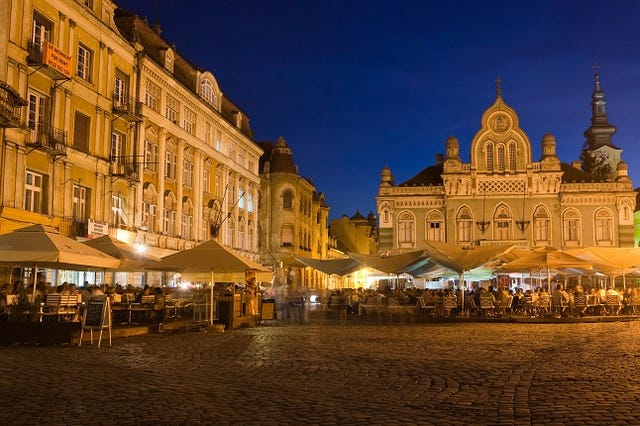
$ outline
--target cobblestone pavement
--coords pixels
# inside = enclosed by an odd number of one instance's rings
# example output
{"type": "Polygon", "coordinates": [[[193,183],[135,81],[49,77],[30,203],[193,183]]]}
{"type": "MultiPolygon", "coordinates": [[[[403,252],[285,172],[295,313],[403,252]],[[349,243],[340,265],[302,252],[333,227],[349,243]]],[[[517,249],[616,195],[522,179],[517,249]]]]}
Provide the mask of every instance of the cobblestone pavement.
{"type": "Polygon", "coordinates": [[[155,334],[114,340],[113,346],[54,347],[0,346],[0,424],[268,424],[359,425],[363,424],[528,425],[571,425],[640,425],[640,322],[553,324],[493,324],[489,323],[413,324],[276,324],[221,333],[187,333],[155,334]]]}

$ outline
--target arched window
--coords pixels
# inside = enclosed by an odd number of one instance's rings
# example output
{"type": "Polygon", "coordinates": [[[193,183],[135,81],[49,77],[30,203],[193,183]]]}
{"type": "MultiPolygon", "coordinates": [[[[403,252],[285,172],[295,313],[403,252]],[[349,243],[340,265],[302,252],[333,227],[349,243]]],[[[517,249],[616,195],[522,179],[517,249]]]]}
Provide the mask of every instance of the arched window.
{"type": "Polygon", "coordinates": [[[578,245],[580,241],[580,227],[581,229],[580,217],[577,211],[573,210],[567,210],[563,216],[563,234],[564,240],[567,244],[572,245],[578,245]]]}
{"type": "Polygon", "coordinates": [[[486,167],[488,172],[492,172],[494,168],[494,147],[493,143],[489,142],[490,143],[487,143],[485,148],[486,154],[486,167]]]}
{"type": "Polygon", "coordinates": [[[290,190],[285,190],[283,193],[282,197],[283,201],[283,208],[286,209],[292,209],[293,207],[293,192],[290,190]]]}
{"type": "Polygon", "coordinates": [[[457,239],[458,243],[470,243],[472,238],[472,222],[473,218],[470,211],[468,207],[464,207],[459,210],[456,220],[457,239]]]}
{"type": "Polygon", "coordinates": [[[444,226],[443,222],[443,218],[441,213],[437,211],[432,211],[427,215],[426,220],[426,239],[429,241],[443,241],[442,235],[444,226]]]}
{"type": "Polygon", "coordinates": [[[203,79],[201,82],[201,93],[200,91],[201,96],[205,101],[211,105],[215,106],[216,98],[215,91],[213,85],[211,81],[207,79],[203,79]]]}
{"type": "Polygon", "coordinates": [[[534,214],[534,221],[533,225],[534,227],[533,231],[534,244],[549,244],[551,239],[551,224],[550,215],[548,211],[544,206],[539,206],[536,210],[534,214]]]}
{"type": "Polygon", "coordinates": [[[596,211],[595,216],[595,236],[596,244],[601,245],[611,245],[613,241],[613,222],[612,213],[607,209],[602,208],[596,211]]]}
{"type": "Polygon", "coordinates": [[[495,228],[495,239],[503,241],[511,239],[511,224],[512,222],[510,213],[508,209],[504,206],[500,206],[496,211],[494,218],[495,228]]]}
{"type": "Polygon", "coordinates": [[[504,145],[499,145],[497,148],[497,164],[498,172],[504,172],[505,170],[505,149],[504,145]]]}
{"type": "Polygon", "coordinates": [[[399,215],[398,220],[398,247],[404,247],[413,246],[415,243],[415,222],[412,214],[408,212],[404,212],[399,215]]]}
{"type": "Polygon", "coordinates": [[[514,171],[516,171],[516,146],[515,142],[510,142],[508,147],[509,153],[508,151],[509,157],[509,170],[513,172],[514,171]]]}

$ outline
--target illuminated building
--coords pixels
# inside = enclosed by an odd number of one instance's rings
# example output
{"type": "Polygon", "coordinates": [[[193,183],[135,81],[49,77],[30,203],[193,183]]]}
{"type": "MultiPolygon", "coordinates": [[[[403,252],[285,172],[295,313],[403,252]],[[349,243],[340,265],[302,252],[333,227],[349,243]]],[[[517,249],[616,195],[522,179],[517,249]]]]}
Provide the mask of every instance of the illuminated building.
{"type": "Polygon", "coordinates": [[[176,49],[161,38],[159,28],[119,8],[111,0],[10,0],[0,4],[0,109],[1,137],[0,233],[35,223],[56,227],[64,234],[81,240],[107,234],[132,244],[146,245],[152,254],[163,255],[191,247],[213,237],[251,259],[258,260],[257,221],[257,202],[259,186],[258,161],[263,151],[254,143],[247,115],[224,95],[212,73],[191,65],[176,49]]]}
{"type": "Polygon", "coordinates": [[[365,218],[358,210],[353,216],[349,217],[345,215],[341,218],[330,221],[330,234],[336,241],[337,248],[343,252],[348,253],[371,254],[376,254],[378,248],[376,216],[371,212],[365,218]]]}
{"type": "Polygon", "coordinates": [[[292,151],[281,136],[276,142],[261,142],[260,146],[264,149],[264,154],[260,160],[261,167],[260,216],[260,239],[262,258],[262,263],[274,265],[276,285],[287,285],[293,288],[321,288],[325,286],[325,275],[306,266],[294,258],[297,256],[318,259],[327,259],[329,247],[328,222],[329,208],[322,193],[317,192],[315,185],[308,179],[301,176],[293,160],[292,151]]]}
{"type": "Polygon", "coordinates": [[[439,155],[436,162],[407,181],[396,186],[390,168],[383,168],[376,201],[379,220],[380,251],[399,252],[415,250],[425,247],[424,241],[454,242],[462,246],[495,245],[517,245],[534,248],[548,246],[564,249],[593,246],[631,247],[634,243],[633,214],[636,200],[627,166],[620,158],[621,150],[610,141],[616,128],[608,123],[603,92],[596,73],[592,104],[592,124],[585,133],[590,153],[605,159],[613,172],[608,178],[598,178],[582,170],[577,162],[570,164],[562,163],[556,154],[556,140],[549,132],[541,138],[542,157],[534,162],[529,138],[519,126],[519,118],[515,110],[504,102],[498,80],[496,100],[482,115],[481,127],[471,142],[469,164],[460,159],[458,139],[451,137],[446,141],[446,155],[439,155]]]}

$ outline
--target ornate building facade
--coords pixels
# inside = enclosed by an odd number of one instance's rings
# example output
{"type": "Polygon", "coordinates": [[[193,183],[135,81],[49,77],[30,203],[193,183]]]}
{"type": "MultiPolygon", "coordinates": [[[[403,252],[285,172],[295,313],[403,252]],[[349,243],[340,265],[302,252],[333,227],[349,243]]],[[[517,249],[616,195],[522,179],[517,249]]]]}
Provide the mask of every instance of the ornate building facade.
{"type": "Polygon", "coordinates": [[[258,257],[257,199],[260,183],[258,165],[263,150],[254,142],[247,115],[224,95],[213,75],[192,65],[160,36],[159,28],[119,8],[110,0],[14,0],[1,2],[0,16],[0,54],[0,109],[4,118],[0,138],[0,233],[35,223],[54,226],[67,235],[81,240],[107,234],[129,243],[145,244],[155,255],[165,255],[213,238],[257,261],[258,257]]]}
{"type": "Polygon", "coordinates": [[[503,101],[499,81],[495,101],[482,115],[481,127],[471,142],[469,164],[460,159],[458,139],[451,137],[446,141],[446,155],[437,156],[436,164],[428,167],[407,181],[396,185],[390,168],[383,168],[376,202],[379,219],[380,250],[395,253],[420,249],[429,241],[453,242],[463,246],[518,244],[527,247],[553,246],[561,249],[594,246],[634,246],[633,216],[636,200],[627,166],[620,158],[621,150],[610,141],[616,128],[608,123],[603,92],[596,73],[592,104],[592,125],[585,133],[591,152],[602,157],[603,152],[614,172],[610,179],[599,179],[581,170],[579,163],[563,164],[556,154],[556,141],[552,134],[545,134],[541,140],[542,155],[539,161],[534,161],[529,137],[520,127],[517,112],[503,101]]]}
{"type": "Polygon", "coordinates": [[[328,222],[329,208],[322,193],[317,191],[315,185],[308,179],[301,176],[293,160],[292,151],[281,136],[275,143],[269,142],[259,143],[265,152],[260,161],[261,167],[260,205],[259,209],[260,237],[262,263],[266,265],[274,265],[276,284],[288,286],[292,288],[305,288],[312,289],[325,287],[326,278],[324,274],[307,267],[296,259],[296,256],[318,259],[327,259],[329,247],[328,222]]]}

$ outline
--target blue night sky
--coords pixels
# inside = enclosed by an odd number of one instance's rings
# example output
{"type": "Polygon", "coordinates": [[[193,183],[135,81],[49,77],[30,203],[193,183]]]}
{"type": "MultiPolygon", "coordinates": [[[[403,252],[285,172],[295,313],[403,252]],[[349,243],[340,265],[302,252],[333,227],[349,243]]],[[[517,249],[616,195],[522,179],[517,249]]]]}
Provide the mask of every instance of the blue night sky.
{"type": "Polygon", "coordinates": [[[331,218],[373,211],[382,167],[390,166],[396,183],[404,182],[434,162],[435,154],[443,152],[448,135],[459,137],[463,161],[468,162],[470,142],[479,127],[482,114],[495,100],[495,79],[500,75],[504,100],[519,113],[520,125],[530,139],[535,161],[541,157],[540,140],[547,131],[555,135],[560,160],[568,163],[578,159],[590,121],[594,66],[599,63],[602,88],[606,96],[609,121],[619,129],[613,138],[629,168],[635,187],[640,185],[640,84],[640,0],[447,1],[371,1],[163,0],[115,0],[121,7],[161,24],[162,36],[193,64],[213,72],[223,92],[249,116],[256,141],[273,141],[280,135],[289,143],[301,174],[311,179],[328,200],[331,218]]]}

